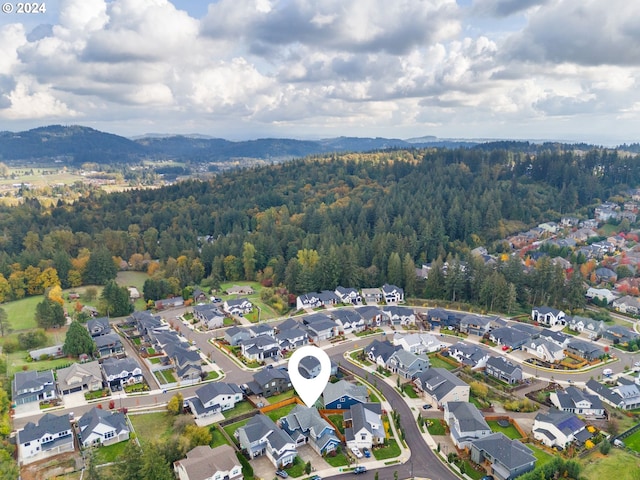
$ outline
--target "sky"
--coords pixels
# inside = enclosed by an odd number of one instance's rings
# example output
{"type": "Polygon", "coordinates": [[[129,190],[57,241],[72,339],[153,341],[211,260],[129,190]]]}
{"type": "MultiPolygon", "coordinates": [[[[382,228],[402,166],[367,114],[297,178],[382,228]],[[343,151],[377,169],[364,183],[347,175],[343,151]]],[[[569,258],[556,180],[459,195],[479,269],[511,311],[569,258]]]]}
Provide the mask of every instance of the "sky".
{"type": "Polygon", "coordinates": [[[320,138],[343,136],[406,138],[420,137],[518,139],[580,141],[606,145],[640,141],[640,27],[640,2],[623,0],[88,0],[46,0],[44,12],[17,14],[13,1],[14,13],[0,13],[0,130],[18,131],[50,124],[83,125],[129,137],[152,133],[201,134],[237,140],[265,137],[320,138]]]}

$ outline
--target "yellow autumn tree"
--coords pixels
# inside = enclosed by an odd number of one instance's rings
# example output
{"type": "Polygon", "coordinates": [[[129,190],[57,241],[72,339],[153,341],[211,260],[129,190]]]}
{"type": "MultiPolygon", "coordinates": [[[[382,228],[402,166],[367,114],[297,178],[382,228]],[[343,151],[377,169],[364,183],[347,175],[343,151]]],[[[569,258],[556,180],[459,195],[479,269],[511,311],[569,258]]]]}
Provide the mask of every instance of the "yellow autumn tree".
{"type": "Polygon", "coordinates": [[[61,285],[56,285],[52,287],[51,287],[47,295],[50,300],[62,305],[64,304],[64,300],[62,296],[62,290],[60,286],[61,285]]]}

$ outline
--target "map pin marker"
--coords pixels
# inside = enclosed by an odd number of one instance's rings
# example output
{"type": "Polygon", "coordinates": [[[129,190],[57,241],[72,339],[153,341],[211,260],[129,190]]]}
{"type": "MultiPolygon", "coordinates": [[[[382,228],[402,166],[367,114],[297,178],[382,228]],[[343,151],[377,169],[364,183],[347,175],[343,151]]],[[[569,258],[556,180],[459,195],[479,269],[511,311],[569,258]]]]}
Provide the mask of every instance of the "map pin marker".
{"type": "Polygon", "coordinates": [[[329,356],[321,349],[315,346],[304,346],[295,350],[288,362],[288,371],[291,382],[298,395],[308,407],[312,407],[323,392],[330,377],[331,363],[329,356]],[[314,357],[320,364],[320,373],[314,378],[308,379],[302,376],[299,371],[299,362],[306,357],[314,357]]]}

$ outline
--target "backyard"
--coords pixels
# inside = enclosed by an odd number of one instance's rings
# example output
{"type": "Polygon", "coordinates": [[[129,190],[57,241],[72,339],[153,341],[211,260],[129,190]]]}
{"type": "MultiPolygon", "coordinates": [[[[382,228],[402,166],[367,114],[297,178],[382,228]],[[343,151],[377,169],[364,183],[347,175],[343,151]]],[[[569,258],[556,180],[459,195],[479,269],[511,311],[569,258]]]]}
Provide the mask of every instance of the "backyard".
{"type": "Polygon", "coordinates": [[[429,356],[430,366],[432,368],[443,368],[447,370],[453,370],[458,367],[440,358],[434,354],[430,354],[429,356]]]}
{"type": "Polygon", "coordinates": [[[176,417],[170,415],[166,412],[155,412],[142,414],[128,415],[133,426],[137,436],[141,442],[149,442],[157,440],[164,440],[170,437],[173,433],[173,427],[176,417]]]}
{"type": "Polygon", "coordinates": [[[579,462],[583,466],[582,477],[586,480],[602,480],[606,479],[627,480],[638,480],[638,469],[639,459],[632,454],[619,449],[611,449],[608,455],[604,456],[597,450],[593,452],[579,462]]]}
{"type": "Polygon", "coordinates": [[[293,408],[295,408],[297,404],[293,403],[294,404],[287,405],[277,409],[266,413],[266,415],[270,418],[275,422],[279,419],[289,414],[293,408]]]}
{"type": "Polygon", "coordinates": [[[341,414],[331,414],[333,415],[328,415],[328,417],[331,422],[336,428],[340,433],[344,434],[344,428],[343,415],[341,414]]]}
{"type": "Polygon", "coordinates": [[[627,447],[639,453],[640,453],[640,430],[637,430],[636,432],[629,436],[623,439],[623,441],[627,447]]]}
{"type": "Polygon", "coordinates": [[[106,446],[101,446],[93,449],[94,454],[94,458],[96,465],[101,465],[114,462],[122,453],[125,449],[129,442],[128,440],[121,442],[106,446]]]}
{"type": "Polygon", "coordinates": [[[245,419],[240,421],[232,423],[223,427],[224,430],[230,438],[234,440],[235,443],[236,439],[234,436],[234,432],[245,425],[249,420],[250,419],[245,419]]]}
{"type": "Polygon", "coordinates": [[[532,444],[525,444],[530,449],[537,460],[536,466],[544,465],[555,457],[541,448],[536,446],[532,444]]]}
{"type": "Polygon", "coordinates": [[[238,403],[231,409],[222,412],[226,420],[227,419],[236,417],[253,410],[254,408],[252,404],[247,401],[243,401],[238,403]]]}
{"type": "Polygon", "coordinates": [[[518,439],[522,438],[522,437],[516,428],[511,424],[505,427],[499,425],[498,421],[488,421],[487,423],[493,432],[501,432],[509,438],[512,439],[518,439]]]}

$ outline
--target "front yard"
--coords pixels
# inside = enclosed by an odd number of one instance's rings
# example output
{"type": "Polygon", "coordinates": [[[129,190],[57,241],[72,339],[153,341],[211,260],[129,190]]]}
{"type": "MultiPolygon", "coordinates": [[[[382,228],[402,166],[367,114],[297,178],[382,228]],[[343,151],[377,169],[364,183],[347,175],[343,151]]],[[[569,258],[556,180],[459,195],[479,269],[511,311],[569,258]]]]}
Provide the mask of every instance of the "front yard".
{"type": "Polygon", "coordinates": [[[437,418],[425,418],[425,424],[427,427],[428,432],[432,435],[446,435],[446,425],[444,420],[437,418]]]}
{"type": "Polygon", "coordinates": [[[384,460],[394,458],[400,455],[400,448],[395,439],[388,439],[387,446],[373,449],[372,452],[376,460],[384,460]]]}
{"type": "Polygon", "coordinates": [[[177,381],[177,380],[171,369],[166,369],[168,370],[163,370],[155,372],[154,371],[154,375],[161,385],[178,382],[177,381]]]}

